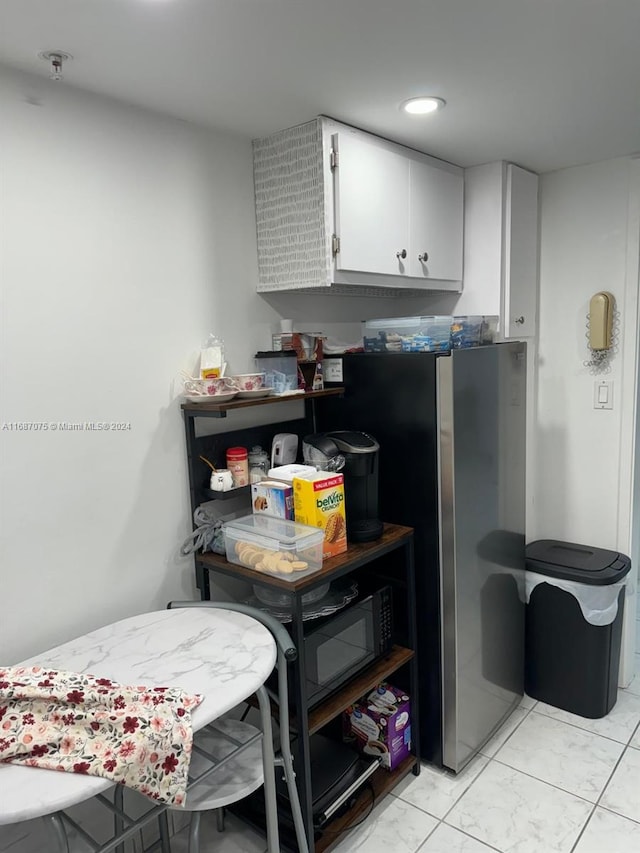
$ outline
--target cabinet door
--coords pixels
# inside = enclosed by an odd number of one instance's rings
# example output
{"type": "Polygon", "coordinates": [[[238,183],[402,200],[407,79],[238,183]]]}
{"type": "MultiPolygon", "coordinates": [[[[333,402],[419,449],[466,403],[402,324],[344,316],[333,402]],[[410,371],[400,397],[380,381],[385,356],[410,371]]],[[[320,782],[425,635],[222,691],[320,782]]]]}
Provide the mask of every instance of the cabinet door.
{"type": "Polygon", "coordinates": [[[507,167],[506,184],[504,262],[504,337],[520,338],[534,336],[536,327],[538,235],[538,176],[510,163],[507,167]]]}
{"type": "Polygon", "coordinates": [[[340,239],[340,249],[335,259],[336,269],[391,275],[404,275],[408,273],[409,200],[408,196],[409,178],[409,159],[346,131],[334,135],[334,147],[338,153],[338,164],[334,171],[334,210],[336,233],[340,239]],[[407,258],[402,258],[403,250],[407,258]]]}
{"type": "Polygon", "coordinates": [[[463,245],[463,175],[450,172],[427,163],[411,160],[410,165],[410,255],[407,274],[417,277],[460,281],[462,277],[463,245]]]}

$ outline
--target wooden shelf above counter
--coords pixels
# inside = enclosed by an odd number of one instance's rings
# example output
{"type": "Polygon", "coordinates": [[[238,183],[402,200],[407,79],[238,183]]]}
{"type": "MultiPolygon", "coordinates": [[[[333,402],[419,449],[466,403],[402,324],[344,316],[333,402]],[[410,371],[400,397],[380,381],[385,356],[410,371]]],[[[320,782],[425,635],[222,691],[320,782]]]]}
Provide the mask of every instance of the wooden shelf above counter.
{"type": "Polygon", "coordinates": [[[280,396],[271,395],[257,399],[233,399],[224,403],[197,403],[189,402],[181,404],[181,409],[191,416],[222,418],[226,417],[228,412],[246,408],[252,408],[258,406],[305,401],[312,399],[331,396],[342,396],[344,392],[344,387],[333,387],[318,391],[308,391],[297,394],[288,394],[280,396]]]}
{"type": "Polygon", "coordinates": [[[210,552],[195,554],[196,561],[205,568],[220,572],[229,576],[242,578],[253,583],[277,588],[293,594],[316,587],[330,580],[334,580],[399,547],[413,536],[413,528],[392,524],[385,522],[382,537],[372,542],[350,544],[345,553],[324,560],[320,570],[296,580],[286,580],[282,577],[264,572],[260,572],[228,561],[225,556],[210,552]]]}

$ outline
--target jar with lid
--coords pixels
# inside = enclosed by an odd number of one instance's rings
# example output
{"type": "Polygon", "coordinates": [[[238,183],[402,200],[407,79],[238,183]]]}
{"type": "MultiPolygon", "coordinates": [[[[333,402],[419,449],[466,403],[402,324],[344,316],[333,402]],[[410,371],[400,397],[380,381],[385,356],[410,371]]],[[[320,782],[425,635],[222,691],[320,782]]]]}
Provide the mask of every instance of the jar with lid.
{"type": "Polygon", "coordinates": [[[269,458],[267,452],[259,446],[253,446],[248,455],[249,477],[249,483],[255,483],[267,478],[269,467],[269,458]]]}
{"type": "Polygon", "coordinates": [[[226,452],[226,459],[227,467],[232,473],[234,488],[240,488],[249,484],[248,452],[245,447],[231,447],[226,452]]]}

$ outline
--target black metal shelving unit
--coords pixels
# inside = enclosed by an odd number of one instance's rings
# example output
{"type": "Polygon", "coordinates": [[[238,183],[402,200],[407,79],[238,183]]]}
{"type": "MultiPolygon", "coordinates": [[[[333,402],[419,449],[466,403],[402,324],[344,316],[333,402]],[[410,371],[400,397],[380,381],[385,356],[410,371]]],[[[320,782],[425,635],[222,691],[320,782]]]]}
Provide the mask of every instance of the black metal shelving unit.
{"type": "MultiPolygon", "coordinates": [[[[385,523],[382,537],[375,542],[351,544],[346,553],[324,560],[320,571],[292,582],[228,562],[224,556],[210,552],[195,554],[196,582],[203,601],[210,598],[209,573],[225,575],[291,594],[292,620],[289,626],[299,657],[293,666],[292,731],[295,735],[296,775],[310,850],[320,853],[332,848],[349,828],[363,818],[371,804],[371,796],[364,793],[342,813],[321,830],[314,830],[312,812],[310,749],[310,737],[337,719],[346,708],[391,675],[396,674],[411,697],[413,719],[418,719],[415,595],[413,529],[385,523]],[[389,654],[375,662],[319,705],[309,710],[306,692],[304,631],[302,595],[327,582],[357,574],[366,567],[367,580],[393,584],[397,615],[398,641],[389,654]]],[[[315,407],[323,396],[343,395],[344,388],[332,389],[300,395],[306,405],[303,418],[210,435],[197,436],[195,422],[200,417],[225,417],[234,410],[291,400],[296,398],[269,398],[220,404],[183,404],[184,413],[192,510],[207,499],[218,498],[223,500],[249,492],[249,487],[228,492],[211,492],[208,488],[210,469],[199,459],[201,455],[222,466],[226,447],[237,445],[250,446],[257,443],[267,447],[276,433],[284,431],[295,432],[301,436],[315,431],[315,407]]],[[[410,772],[420,773],[420,747],[417,729],[414,725],[412,755],[392,772],[379,768],[370,780],[376,803],[410,772]]],[[[238,805],[238,812],[259,829],[262,819],[249,800],[238,805]]],[[[283,827],[282,849],[296,849],[287,845],[287,832],[283,827]]]]}

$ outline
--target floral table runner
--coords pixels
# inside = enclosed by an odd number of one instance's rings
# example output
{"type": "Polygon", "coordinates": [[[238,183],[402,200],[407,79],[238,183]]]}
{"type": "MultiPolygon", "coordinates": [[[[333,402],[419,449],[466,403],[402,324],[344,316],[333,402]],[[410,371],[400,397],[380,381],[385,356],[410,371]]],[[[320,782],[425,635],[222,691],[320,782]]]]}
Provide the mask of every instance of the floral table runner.
{"type": "Polygon", "coordinates": [[[193,739],[191,711],[204,697],[168,687],[123,686],[104,677],[32,667],[0,667],[0,761],[61,771],[94,775],[128,786],[159,802],[178,806],[184,804],[193,739]]]}

